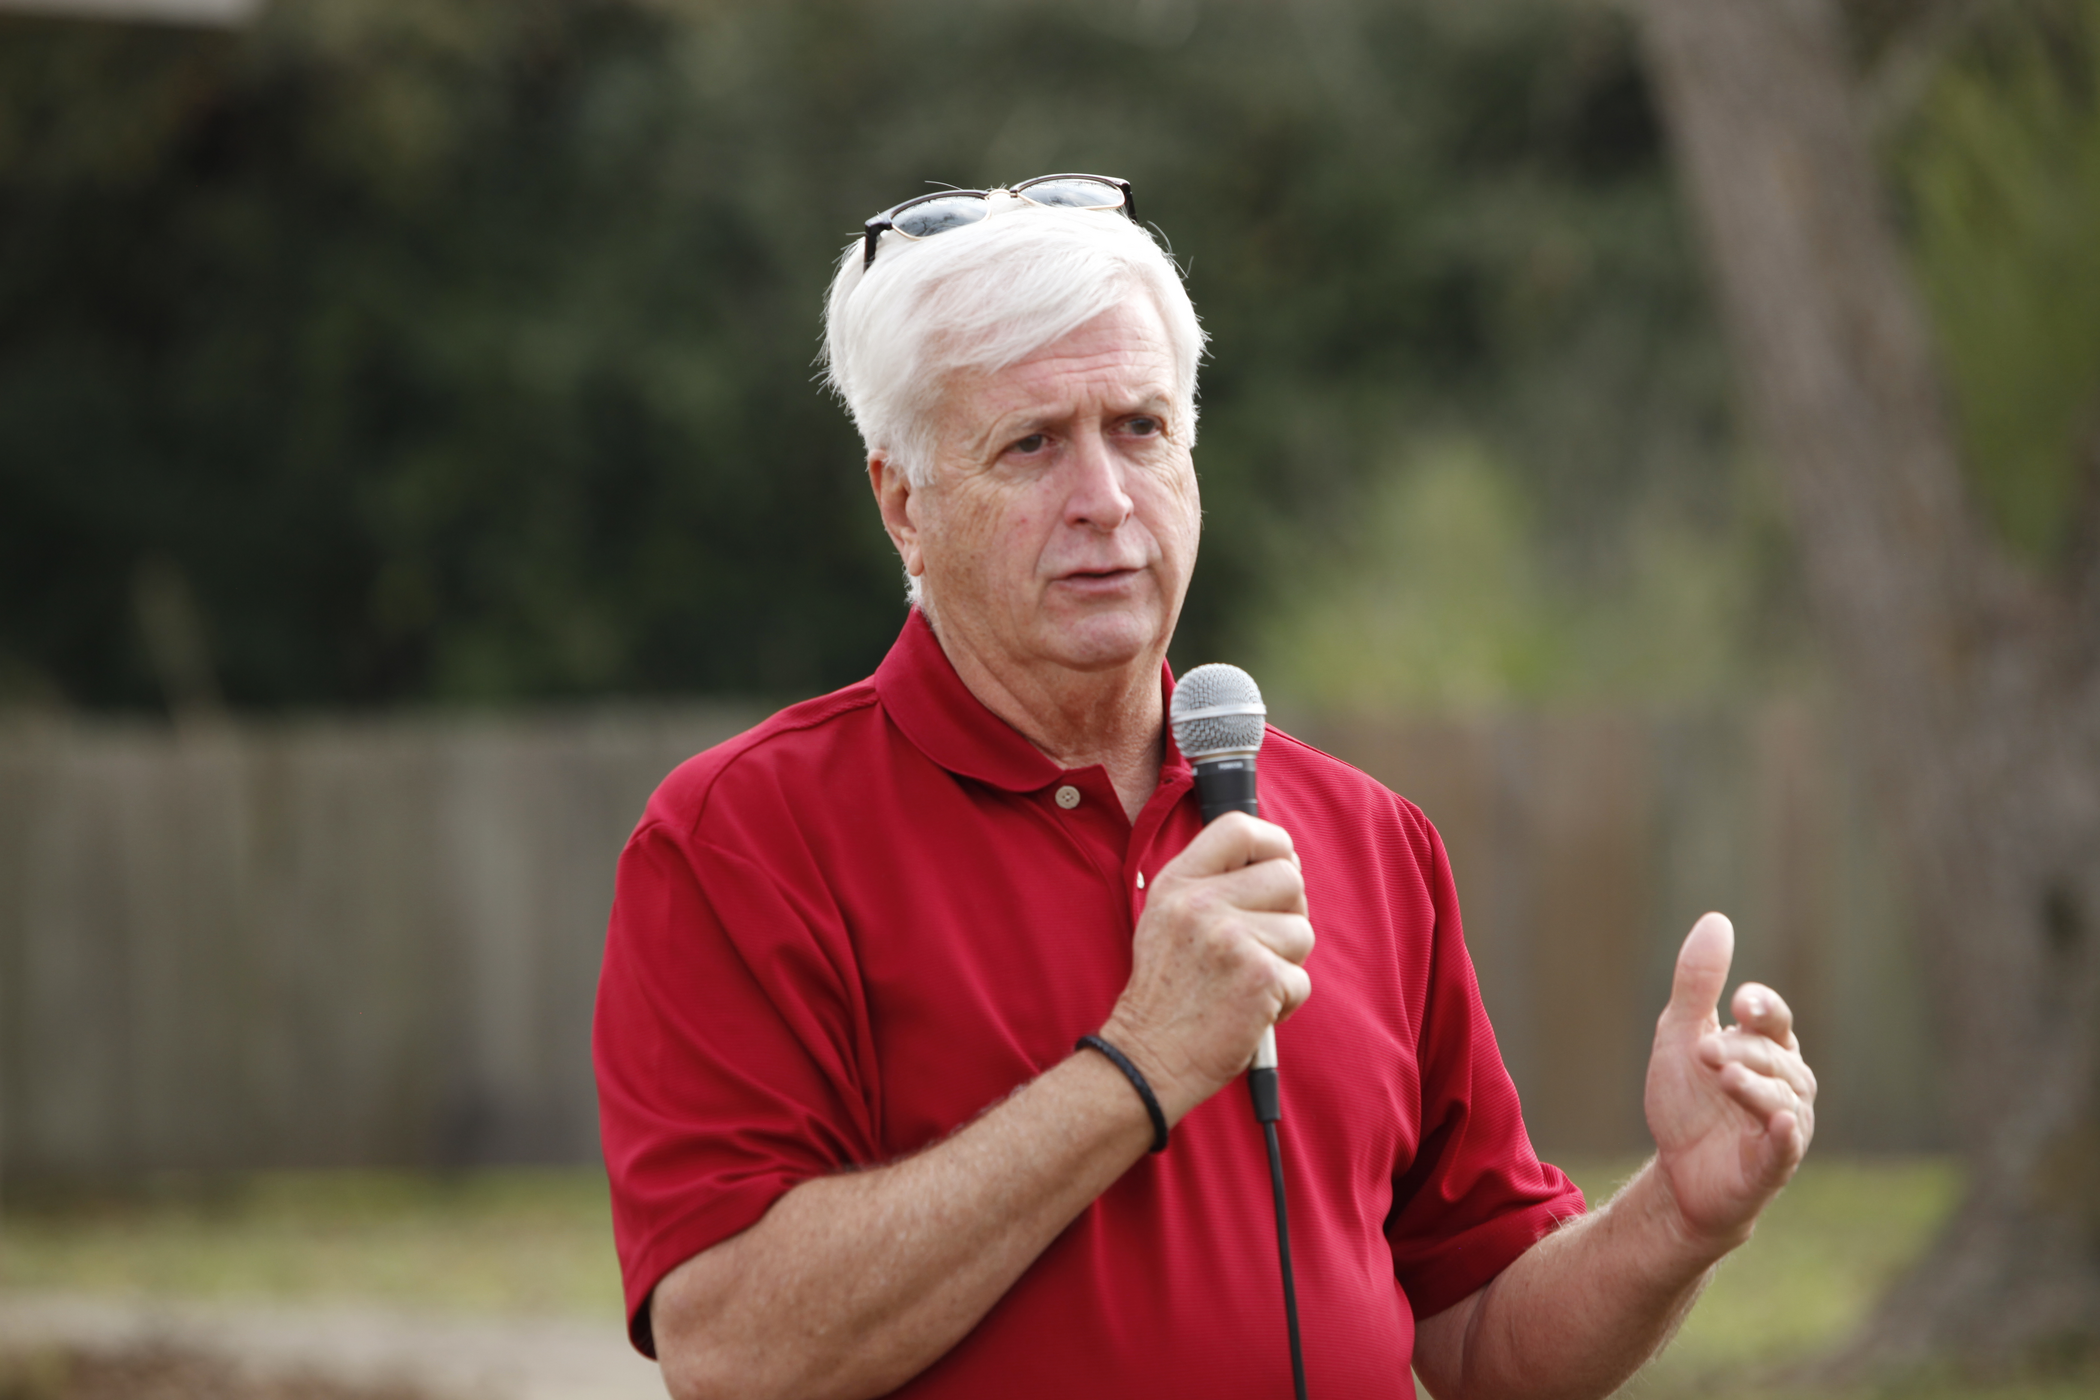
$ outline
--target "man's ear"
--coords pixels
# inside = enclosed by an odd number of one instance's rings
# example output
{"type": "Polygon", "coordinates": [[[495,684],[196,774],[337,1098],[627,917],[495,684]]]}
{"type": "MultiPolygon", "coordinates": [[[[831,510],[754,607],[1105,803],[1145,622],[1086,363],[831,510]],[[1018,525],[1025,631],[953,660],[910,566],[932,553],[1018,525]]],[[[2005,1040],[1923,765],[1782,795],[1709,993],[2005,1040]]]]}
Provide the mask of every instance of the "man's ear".
{"type": "Polygon", "coordinates": [[[908,576],[917,577],[924,572],[924,562],[919,544],[918,507],[922,498],[899,463],[882,451],[870,451],[867,461],[868,478],[880,510],[885,528],[900,556],[908,576]]]}

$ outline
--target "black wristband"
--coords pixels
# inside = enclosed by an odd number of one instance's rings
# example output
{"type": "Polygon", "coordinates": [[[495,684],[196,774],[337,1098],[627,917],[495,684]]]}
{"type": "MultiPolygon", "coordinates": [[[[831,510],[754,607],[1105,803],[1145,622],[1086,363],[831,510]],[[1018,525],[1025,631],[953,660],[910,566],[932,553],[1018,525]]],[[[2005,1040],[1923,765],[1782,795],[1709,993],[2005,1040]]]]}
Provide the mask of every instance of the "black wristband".
{"type": "Polygon", "coordinates": [[[1164,1151],[1168,1145],[1169,1129],[1162,1109],[1151,1087],[1140,1069],[1117,1048],[1098,1035],[1090,1034],[1081,1037],[1075,1045],[1075,1050],[1092,1049],[1103,1055],[1124,1074],[1140,1097],[1154,1129],[1154,1139],[1149,1151],[1156,1154],[1164,1151]]]}

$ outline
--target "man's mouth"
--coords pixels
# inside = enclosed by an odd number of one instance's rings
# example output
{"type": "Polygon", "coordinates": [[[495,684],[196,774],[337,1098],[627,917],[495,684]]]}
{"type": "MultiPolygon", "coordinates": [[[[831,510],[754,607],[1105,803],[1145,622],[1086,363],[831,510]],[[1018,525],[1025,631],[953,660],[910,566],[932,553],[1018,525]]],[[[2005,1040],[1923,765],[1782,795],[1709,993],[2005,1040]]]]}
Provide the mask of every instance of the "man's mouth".
{"type": "Polygon", "coordinates": [[[1061,576],[1058,581],[1079,584],[1116,582],[1133,576],[1140,571],[1134,567],[1113,567],[1072,570],[1061,576]]]}

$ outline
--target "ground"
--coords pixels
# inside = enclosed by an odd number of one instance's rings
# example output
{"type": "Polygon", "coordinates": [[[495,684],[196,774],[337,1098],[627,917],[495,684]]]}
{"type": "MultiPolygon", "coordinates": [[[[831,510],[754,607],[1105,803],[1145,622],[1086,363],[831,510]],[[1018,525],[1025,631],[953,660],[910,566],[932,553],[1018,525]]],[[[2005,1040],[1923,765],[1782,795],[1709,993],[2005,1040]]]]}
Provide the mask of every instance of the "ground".
{"type": "Polygon", "coordinates": [[[417,1392],[398,1385],[378,1388],[353,1387],[313,1375],[249,1377],[228,1359],[161,1346],[115,1353],[44,1349],[0,1358],[0,1400],[422,1400],[417,1392]]]}
{"type": "Polygon", "coordinates": [[[123,1191],[17,1198],[0,1219],[0,1400],[490,1400],[661,1400],[657,1370],[626,1344],[603,1177],[588,1171],[507,1171],[438,1178],[362,1173],[312,1173],[225,1181],[137,1183],[123,1191]]]}

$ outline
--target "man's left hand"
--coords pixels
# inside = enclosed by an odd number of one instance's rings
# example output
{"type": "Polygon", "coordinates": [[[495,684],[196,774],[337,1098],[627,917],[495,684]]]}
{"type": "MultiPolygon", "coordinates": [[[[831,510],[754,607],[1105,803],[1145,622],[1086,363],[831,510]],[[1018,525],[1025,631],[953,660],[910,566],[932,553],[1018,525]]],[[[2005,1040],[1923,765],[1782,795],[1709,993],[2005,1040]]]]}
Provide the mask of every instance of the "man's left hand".
{"type": "Polygon", "coordinates": [[[1656,1168],[1691,1242],[1729,1249],[1748,1237],[1760,1210],[1789,1181],[1813,1137],[1816,1079],[1801,1056],[1788,1005],[1775,991],[1754,982],[1741,985],[1730,1002],[1736,1024],[1723,1029],[1716,1014],[1733,955],[1734,931],[1726,917],[1709,913],[1693,927],[1678,957],[1670,1002],[1659,1020],[1645,1090],[1646,1117],[1658,1147],[1656,1168]]]}
{"type": "Polygon", "coordinates": [[[1696,1298],[1715,1261],[1748,1238],[1758,1213],[1790,1179],[1813,1135],[1816,1082],[1800,1054],[1788,1006],[1773,990],[1747,982],[1731,998],[1736,1024],[1723,1029],[1716,1014],[1732,960],[1734,934],[1727,918],[1709,913],[1694,926],[1678,957],[1670,1002],[1658,1022],[1644,1100],[1658,1155],[1607,1205],[1546,1235],[1482,1290],[1418,1324],[1414,1368],[1433,1395],[1483,1397],[1602,1396],[1611,1394],[1662,1345],[1696,1298]]]}

